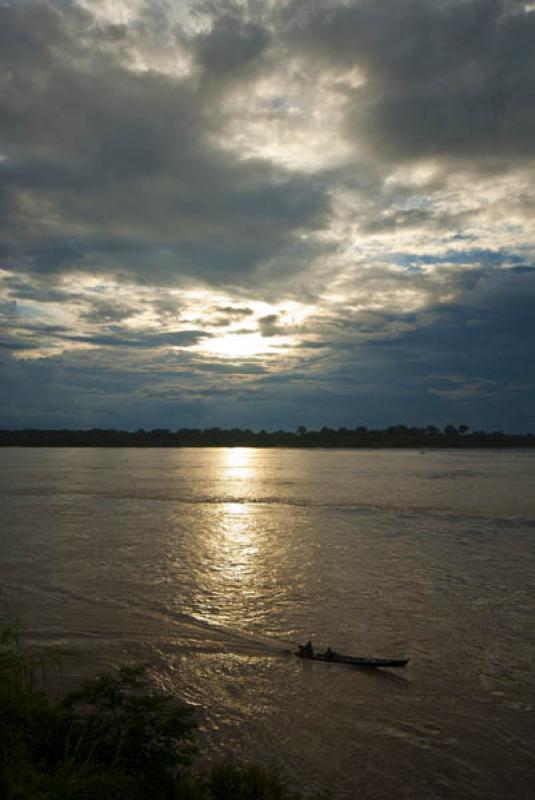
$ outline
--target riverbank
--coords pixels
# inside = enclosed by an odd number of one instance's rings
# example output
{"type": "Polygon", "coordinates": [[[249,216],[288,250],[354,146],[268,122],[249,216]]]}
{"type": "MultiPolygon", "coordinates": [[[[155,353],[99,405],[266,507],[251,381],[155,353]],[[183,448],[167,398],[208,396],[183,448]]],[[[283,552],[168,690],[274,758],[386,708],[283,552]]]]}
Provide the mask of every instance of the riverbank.
{"type": "Polygon", "coordinates": [[[79,430],[0,430],[0,447],[159,447],[163,448],[196,447],[310,448],[370,449],[393,448],[442,449],[530,448],[535,446],[535,435],[531,433],[515,433],[472,431],[465,425],[447,425],[442,430],[432,425],[424,427],[411,427],[396,425],[383,430],[369,429],[365,427],[332,429],[324,427],[319,430],[308,430],[302,425],[295,431],[278,430],[273,432],[233,429],[227,430],[219,428],[170,430],[166,429],[127,431],[103,429],[79,430]]]}

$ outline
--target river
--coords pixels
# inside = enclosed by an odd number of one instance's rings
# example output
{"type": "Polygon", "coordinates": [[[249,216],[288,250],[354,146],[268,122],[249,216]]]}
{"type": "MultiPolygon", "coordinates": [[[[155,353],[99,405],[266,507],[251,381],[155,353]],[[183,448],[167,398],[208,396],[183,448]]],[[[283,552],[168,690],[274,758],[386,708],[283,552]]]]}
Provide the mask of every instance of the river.
{"type": "Polygon", "coordinates": [[[0,583],[6,602],[33,642],[65,651],[64,680],[125,662],[148,662],[156,682],[198,706],[199,736],[212,760],[227,754],[278,765],[294,786],[329,792],[333,798],[460,798],[511,799],[532,798],[535,775],[535,453],[531,451],[302,450],[268,449],[5,449],[0,450],[0,583]],[[406,669],[371,671],[301,661],[290,654],[296,642],[308,641],[356,655],[411,658],[406,669]]]}

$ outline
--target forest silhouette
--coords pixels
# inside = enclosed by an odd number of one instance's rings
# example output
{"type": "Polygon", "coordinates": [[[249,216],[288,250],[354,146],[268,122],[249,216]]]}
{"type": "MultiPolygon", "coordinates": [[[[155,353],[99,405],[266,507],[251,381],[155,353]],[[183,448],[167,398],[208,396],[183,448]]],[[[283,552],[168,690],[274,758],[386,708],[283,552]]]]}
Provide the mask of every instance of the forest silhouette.
{"type": "Polygon", "coordinates": [[[467,425],[447,425],[441,429],[433,424],[422,427],[408,427],[404,425],[396,425],[383,429],[370,429],[364,426],[334,429],[323,427],[319,430],[310,430],[301,425],[294,431],[279,430],[275,431],[211,427],[203,429],[183,428],[176,430],[160,429],[128,431],[98,428],[79,430],[70,429],[56,430],[27,429],[21,430],[0,430],[0,446],[53,447],[266,447],[333,448],[472,448],[535,447],[535,435],[531,433],[506,433],[501,431],[487,432],[480,430],[471,431],[467,425]]]}

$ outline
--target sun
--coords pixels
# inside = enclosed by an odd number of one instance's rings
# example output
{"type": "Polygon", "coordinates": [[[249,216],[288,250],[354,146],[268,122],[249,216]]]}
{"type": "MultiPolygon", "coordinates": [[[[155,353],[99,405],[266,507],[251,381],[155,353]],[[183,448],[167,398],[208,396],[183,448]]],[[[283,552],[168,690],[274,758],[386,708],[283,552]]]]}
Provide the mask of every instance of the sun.
{"type": "Polygon", "coordinates": [[[263,337],[260,333],[253,332],[249,333],[227,333],[209,340],[202,343],[202,352],[229,359],[252,358],[263,356],[273,351],[287,341],[286,337],[263,337]]]}

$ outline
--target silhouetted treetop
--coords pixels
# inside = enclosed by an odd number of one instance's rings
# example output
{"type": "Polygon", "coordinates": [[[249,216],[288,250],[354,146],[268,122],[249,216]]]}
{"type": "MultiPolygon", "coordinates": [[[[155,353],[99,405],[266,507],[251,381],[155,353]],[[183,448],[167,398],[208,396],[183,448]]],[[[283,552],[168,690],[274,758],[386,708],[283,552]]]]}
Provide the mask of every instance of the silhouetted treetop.
{"type": "Polygon", "coordinates": [[[515,434],[496,431],[489,433],[480,430],[470,431],[469,426],[448,424],[441,431],[437,426],[409,427],[399,424],[383,430],[373,429],[360,425],[353,429],[343,427],[336,430],[326,427],[316,430],[309,430],[302,424],[294,431],[277,430],[273,432],[234,428],[230,430],[214,427],[205,429],[189,428],[180,428],[175,431],[164,429],[125,431],[109,429],[64,430],[0,430],[0,446],[35,447],[211,447],[218,446],[330,448],[442,448],[535,447],[535,437],[533,433],[515,434]]]}

